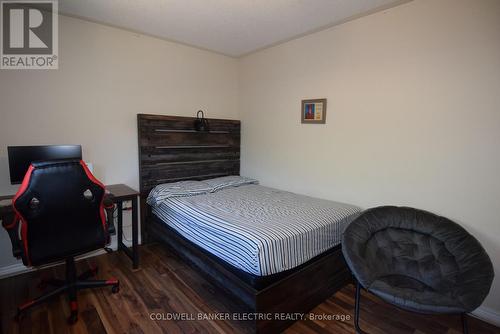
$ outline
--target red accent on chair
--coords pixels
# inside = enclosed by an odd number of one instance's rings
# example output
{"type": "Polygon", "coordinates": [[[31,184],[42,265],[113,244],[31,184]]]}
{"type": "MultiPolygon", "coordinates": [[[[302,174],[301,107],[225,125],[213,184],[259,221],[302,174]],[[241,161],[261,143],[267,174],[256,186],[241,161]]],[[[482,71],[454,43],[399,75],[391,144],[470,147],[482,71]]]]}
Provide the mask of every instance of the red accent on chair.
{"type": "Polygon", "coordinates": [[[71,301],[70,304],[70,309],[71,311],[75,311],[78,310],[78,303],[75,301],[71,301]]]}
{"type": "Polygon", "coordinates": [[[32,173],[34,169],[33,165],[30,165],[21,185],[19,189],[14,197],[12,201],[12,206],[17,218],[18,216],[21,220],[21,235],[24,248],[24,253],[29,266],[31,265],[31,262],[28,250],[28,243],[27,238],[28,228],[26,220],[18,211],[15,204],[17,200],[26,190],[28,188],[32,173]]]}
{"type": "Polygon", "coordinates": [[[107,280],[106,279],[106,284],[113,285],[111,284],[116,284],[118,283],[118,279],[114,278],[112,278],[107,280]]]}
{"type": "MultiPolygon", "coordinates": [[[[84,160],[80,160],[80,164],[84,170],[87,176],[91,181],[99,186],[105,191],[105,186],[97,179],[94,176],[90,171],[87,166],[83,161],[84,160]]],[[[100,207],[100,215],[103,227],[105,232],[107,233],[107,229],[105,213],[104,208],[105,210],[104,203],[104,195],[101,200],[100,207]]]]}
{"type": "MultiPolygon", "coordinates": [[[[12,201],[13,203],[14,204],[21,194],[25,192],[29,184],[30,179],[33,171],[34,169],[33,165],[30,165],[25,175],[21,185],[19,189],[14,197],[12,201]]],[[[14,210],[17,212],[15,208],[14,206],[14,210]]]]}
{"type": "Polygon", "coordinates": [[[28,307],[33,304],[34,304],[34,300],[29,300],[31,301],[26,302],[18,307],[20,308],[18,309],[24,309],[28,307]]]}

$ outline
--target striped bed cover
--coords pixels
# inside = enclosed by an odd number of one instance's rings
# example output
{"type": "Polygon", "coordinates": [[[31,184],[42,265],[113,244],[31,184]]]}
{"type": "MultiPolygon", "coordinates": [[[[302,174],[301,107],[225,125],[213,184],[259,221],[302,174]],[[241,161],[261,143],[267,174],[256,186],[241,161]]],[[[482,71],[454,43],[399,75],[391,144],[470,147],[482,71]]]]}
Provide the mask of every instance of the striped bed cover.
{"type": "Polygon", "coordinates": [[[237,187],[230,187],[211,193],[185,197],[175,197],[162,200],[158,206],[153,207],[153,213],[168,225],[190,241],[234,266],[253,275],[262,276],[274,274],[296,267],[340,243],[342,233],[349,222],[360,212],[359,208],[352,205],[323,200],[258,185],[251,184],[237,187]]]}

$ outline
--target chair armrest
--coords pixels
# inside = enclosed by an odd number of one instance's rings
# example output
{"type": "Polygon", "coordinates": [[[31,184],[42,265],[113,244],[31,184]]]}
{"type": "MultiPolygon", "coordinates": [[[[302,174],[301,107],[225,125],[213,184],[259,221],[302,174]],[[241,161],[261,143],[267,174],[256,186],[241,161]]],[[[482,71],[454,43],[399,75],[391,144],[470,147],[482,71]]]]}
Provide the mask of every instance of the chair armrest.
{"type": "Polygon", "coordinates": [[[116,233],[116,230],[114,224],[114,216],[113,214],[115,209],[114,196],[111,194],[105,194],[104,196],[103,203],[106,213],[106,222],[109,234],[112,235],[116,233]]]}
{"type": "Polygon", "coordinates": [[[2,221],[2,225],[8,233],[9,237],[11,241],[12,249],[13,256],[17,258],[21,258],[23,254],[22,247],[22,243],[19,237],[19,218],[12,209],[12,206],[0,206],[0,220],[2,221]]]}

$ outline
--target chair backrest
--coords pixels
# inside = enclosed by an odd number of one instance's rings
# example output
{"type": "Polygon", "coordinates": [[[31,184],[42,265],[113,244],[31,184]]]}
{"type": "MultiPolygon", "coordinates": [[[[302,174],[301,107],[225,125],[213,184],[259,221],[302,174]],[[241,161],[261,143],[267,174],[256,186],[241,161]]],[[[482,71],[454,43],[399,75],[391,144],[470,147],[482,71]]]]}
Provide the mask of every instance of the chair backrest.
{"type": "Polygon", "coordinates": [[[13,200],[14,210],[21,220],[21,236],[23,244],[23,259],[27,265],[41,265],[84,253],[104,247],[108,240],[107,230],[103,202],[105,191],[104,187],[90,172],[82,160],[62,160],[55,161],[32,163],[26,174],[21,186],[13,200]]]}

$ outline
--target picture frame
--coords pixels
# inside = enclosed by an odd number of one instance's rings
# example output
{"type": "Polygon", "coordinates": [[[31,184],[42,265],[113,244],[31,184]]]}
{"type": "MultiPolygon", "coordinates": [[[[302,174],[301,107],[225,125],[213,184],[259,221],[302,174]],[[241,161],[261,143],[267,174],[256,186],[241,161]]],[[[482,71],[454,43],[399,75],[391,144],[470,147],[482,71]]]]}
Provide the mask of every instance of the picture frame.
{"type": "Polygon", "coordinates": [[[301,123],[306,124],[326,124],[326,118],[327,98],[322,98],[320,99],[312,99],[302,100],[301,115],[301,123]]]}

